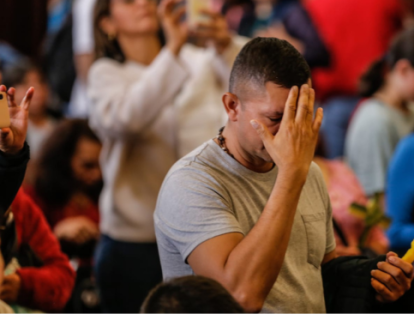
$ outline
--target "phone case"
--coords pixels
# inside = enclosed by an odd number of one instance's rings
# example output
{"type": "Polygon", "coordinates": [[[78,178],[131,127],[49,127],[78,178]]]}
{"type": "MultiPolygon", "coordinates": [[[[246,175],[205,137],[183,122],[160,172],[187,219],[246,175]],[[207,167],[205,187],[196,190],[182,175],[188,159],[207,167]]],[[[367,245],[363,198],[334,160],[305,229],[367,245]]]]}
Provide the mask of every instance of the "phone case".
{"type": "Polygon", "coordinates": [[[0,92],[0,128],[10,127],[10,120],[8,104],[7,100],[7,96],[5,92],[0,92]]]}
{"type": "Polygon", "coordinates": [[[200,23],[208,21],[208,17],[202,14],[201,11],[204,10],[208,10],[211,8],[210,1],[208,0],[187,0],[187,18],[188,24],[190,27],[194,27],[197,23],[200,23]]]}

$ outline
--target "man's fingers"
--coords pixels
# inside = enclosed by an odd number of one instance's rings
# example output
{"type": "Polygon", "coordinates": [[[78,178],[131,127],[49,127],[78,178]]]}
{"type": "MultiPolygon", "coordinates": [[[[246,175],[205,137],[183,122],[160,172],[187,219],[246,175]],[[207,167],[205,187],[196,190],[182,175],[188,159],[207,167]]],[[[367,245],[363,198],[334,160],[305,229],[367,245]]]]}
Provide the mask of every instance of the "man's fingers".
{"type": "Polygon", "coordinates": [[[311,88],[309,90],[309,111],[307,117],[310,126],[311,124],[312,126],[314,113],[315,94],[315,90],[311,88]]]}
{"type": "Polygon", "coordinates": [[[408,278],[413,279],[414,273],[413,267],[412,264],[409,263],[404,261],[400,258],[398,258],[394,252],[395,255],[390,255],[390,257],[387,253],[387,260],[390,264],[395,266],[403,271],[408,278]]]}
{"type": "Polygon", "coordinates": [[[381,296],[382,302],[390,302],[394,299],[393,298],[391,291],[384,285],[377,280],[372,278],[371,281],[371,285],[377,293],[381,296]]]}
{"type": "Polygon", "coordinates": [[[184,16],[186,12],[186,8],[185,7],[181,7],[172,13],[172,18],[174,23],[176,24],[180,22],[184,16]]]}
{"type": "Polygon", "coordinates": [[[315,134],[319,134],[320,127],[321,127],[324,115],[323,110],[323,108],[318,108],[316,114],[315,119],[313,123],[313,129],[315,133],[315,134]]]}
{"type": "Polygon", "coordinates": [[[306,121],[309,114],[311,113],[310,110],[309,102],[310,90],[309,85],[305,84],[301,87],[299,99],[297,107],[296,122],[299,122],[306,121]]]}
{"type": "Polygon", "coordinates": [[[377,280],[385,286],[391,291],[398,291],[402,289],[399,285],[395,278],[389,274],[384,272],[380,270],[373,270],[371,273],[372,277],[377,280]]]}
{"type": "Polygon", "coordinates": [[[35,89],[32,87],[30,87],[26,93],[26,94],[23,100],[22,99],[21,108],[22,106],[24,110],[28,110],[32,99],[34,95],[35,89]]]}
{"type": "Polygon", "coordinates": [[[282,122],[282,124],[289,122],[293,122],[295,120],[297,108],[298,88],[297,86],[293,86],[290,91],[286,103],[283,117],[282,122]]]}
{"type": "Polygon", "coordinates": [[[405,272],[400,268],[386,262],[381,262],[379,263],[378,264],[378,269],[390,275],[402,286],[406,289],[408,290],[410,286],[410,278],[406,276],[405,272]]]}
{"type": "Polygon", "coordinates": [[[0,88],[0,92],[7,92],[7,89],[5,85],[1,85],[0,88]]]}
{"type": "Polygon", "coordinates": [[[269,143],[269,141],[272,141],[273,137],[273,136],[269,131],[266,126],[259,122],[255,120],[251,120],[250,122],[252,126],[257,132],[265,145],[269,143]]]}

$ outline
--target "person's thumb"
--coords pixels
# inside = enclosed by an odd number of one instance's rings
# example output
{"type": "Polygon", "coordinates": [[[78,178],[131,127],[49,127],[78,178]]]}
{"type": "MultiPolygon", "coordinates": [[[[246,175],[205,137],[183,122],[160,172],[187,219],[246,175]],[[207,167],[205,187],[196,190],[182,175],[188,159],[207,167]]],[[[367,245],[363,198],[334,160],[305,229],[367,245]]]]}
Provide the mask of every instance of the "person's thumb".
{"type": "Polygon", "coordinates": [[[272,135],[269,131],[266,126],[259,122],[255,120],[251,120],[250,122],[252,126],[256,131],[262,140],[265,145],[272,139],[272,135]]]}

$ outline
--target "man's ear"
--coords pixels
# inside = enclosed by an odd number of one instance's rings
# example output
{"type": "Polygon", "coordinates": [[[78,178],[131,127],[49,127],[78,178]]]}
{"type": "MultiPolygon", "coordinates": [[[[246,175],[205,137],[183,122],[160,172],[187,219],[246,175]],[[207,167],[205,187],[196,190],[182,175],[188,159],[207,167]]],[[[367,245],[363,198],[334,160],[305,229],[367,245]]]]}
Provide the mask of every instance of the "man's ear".
{"type": "Polygon", "coordinates": [[[410,61],[406,59],[402,59],[398,61],[397,61],[395,65],[394,66],[394,71],[398,73],[403,77],[405,78],[412,68],[410,61]]]}
{"type": "Polygon", "coordinates": [[[231,93],[225,93],[222,98],[223,103],[228,116],[230,121],[236,121],[238,120],[238,116],[240,112],[241,108],[241,103],[239,99],[235,94],[231,93]]]}
{"type": "Polygon", "coordinates": [[[99,23],[99,26],[102,31],[109,36],[111,36],[115,37],[116,35],[116,28],[112,20],[109,16],[106,16],[102,18],[99,23]]]}

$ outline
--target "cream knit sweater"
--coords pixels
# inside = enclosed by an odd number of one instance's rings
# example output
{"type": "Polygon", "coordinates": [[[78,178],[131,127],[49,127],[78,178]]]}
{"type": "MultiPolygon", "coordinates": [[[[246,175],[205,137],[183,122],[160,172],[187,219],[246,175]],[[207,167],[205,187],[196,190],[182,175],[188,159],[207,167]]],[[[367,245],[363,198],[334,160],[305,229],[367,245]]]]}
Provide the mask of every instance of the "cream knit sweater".
{"type": "Polygon", "coordinates": [[[225,121],[225,113],[221,100],[222,95],[226,90],[232,63],[247,39],[235,36],[231,45],[221,56],[212,49],[203,49],[188,45],[184,46],[178,59],[165,47],[149,67],[131,62],[121,64],[113,60],[104,58],[95,62],[89,74],[88,93],[91,99],[90,112],[90,124],[103,142],[101,162],[105,185],[100,201],[101,219],[101,232],[117,240],[133,242],[155,242],[153,215],[159,190],[166,174],[175,161],[215,135],[225,121]]]}

